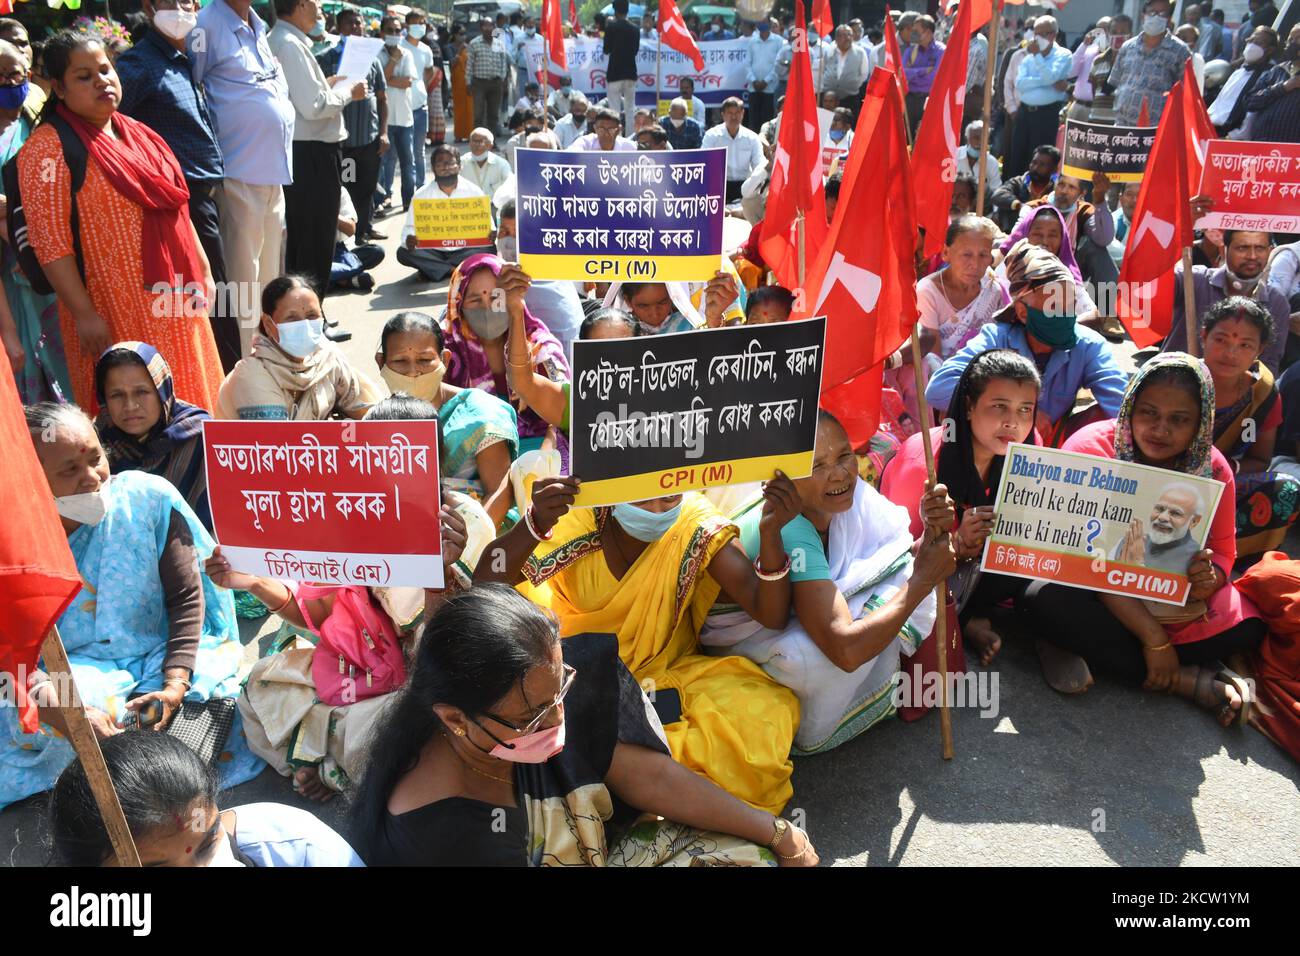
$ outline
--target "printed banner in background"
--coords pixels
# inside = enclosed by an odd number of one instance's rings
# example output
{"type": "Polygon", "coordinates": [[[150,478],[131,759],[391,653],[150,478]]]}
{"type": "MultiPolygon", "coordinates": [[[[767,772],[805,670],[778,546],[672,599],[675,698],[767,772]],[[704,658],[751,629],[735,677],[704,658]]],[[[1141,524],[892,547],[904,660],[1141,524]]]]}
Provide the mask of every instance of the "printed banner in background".
{"type": "Polygon", "coordinates": [[[1114,182],[1140,182],[1144,176],[1149,154],[1155,142],[1157,127],[1121,127],[1067,120],[1064,130],[1062,165],[1062,172],[1066,175],[1089,181],[1095,172],[1102,171],[1114,182]]]}
{"type": "Polygon", "coordinates": [[[517,149],[516,156],[518,175],[517,223],[519,263],[534,279],[591,281],[700,281],[712,278],[719,267],[722,245],[726,151],[722,149],[636,152],[600,152],[517,149]]]}
{"type": "Polygon", "coordinates": [[[490,209],[490,196],[479,197],[418,199],[412,201],[417,247],[445,249],[490,246],[493,224],[490,209]]]}
{"type": "Polygon", "coordinates": [[[1197,229],[1210,228],[1292,233],[1300,231],[1300,144],[1219,140],[1210,140],[1198,192],[1215,200],[1212,210],[1195,224],[1197,229]]]}
{"type": "Polygon", "coordinates": [[[1153,467],[1032,445],[1013,444],[1008,450],[995,505],[996,525],[986,542],[981,570],[1041,580],[1180,606],[1186,604],[1189,588],[1187,569],[1193,555],[1203,548],[1224,486],[1221,482],[1153,467]]]}
{"type": "Polygon", "coordinates": [[[328,585],[443,587],[443,569],[440,546],[437,421],[361,422],[205,421],[204,440],[208,492],[216,537],[234,569],[260,576],[328,585]]]}
{"type": "Polygon", "coordinates": [[[826,318],[820,317],[801,321],[621,339],[575,341],[571,398],[570,472],[583,480],[576,504],[594,506],[645,500],[686,491],[770,479],[777,468],[794,479],[811,472],[817,422],[826,318]]]}
{"type": "MultiPolygon", "coordinates": [[[[700,43],[699,47],[704,60],[704,71],[699,71],[685,56],[665,45],[656,68],[656,42],[642,39],[637,56],[638,82],[636,92],[637,106],[652,106],[657,100],[670,100],[678,95],[680,79],[686,77],[695,81],[694,95],[703,101],[706,107],[719,107],[729,95],[745,98],[748,67],[747,41],[742,39],[700,43]],[[659,75],[659,97],[655,96],[655,76],[659,75]]],[[[603,51],[603,39],[584,37],[566,38],[565,46],[568,68],[565,72],[552,61],[549,68],[550,88],[557,88],[562,75],[570,75],[575,87],[594,102],[605,98],[607,58],[603,51]]],[[[526,45],[529,75],[535,77],[539,74],[543,56],[542,39],[537,36],[526,45]]]]}

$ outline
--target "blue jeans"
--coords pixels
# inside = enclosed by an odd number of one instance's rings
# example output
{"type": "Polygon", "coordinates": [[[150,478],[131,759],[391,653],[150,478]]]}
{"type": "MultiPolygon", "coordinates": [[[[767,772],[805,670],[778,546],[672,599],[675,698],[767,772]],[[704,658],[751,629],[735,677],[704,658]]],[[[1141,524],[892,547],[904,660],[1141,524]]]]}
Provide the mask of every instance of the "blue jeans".
{"type": "Polygon", "coordinates": [[[412,154],[414,162],[416,188],[421,188],[425,184],[426,170],[425,172],[427,143],[428,119],[428,107],[413,111],[412,144],[412,154]]]}
{"type": "Polygon", "coordinates": [[[376,203],[391,198],[395,166],[400,160],[402,177],[401,184],[402,206],[409,206],[415,191],[415,165],[412,149],[412,135],[413,127],[388,126],[390,148],[381,159],[381,164],[376,195],[376,203]]]}

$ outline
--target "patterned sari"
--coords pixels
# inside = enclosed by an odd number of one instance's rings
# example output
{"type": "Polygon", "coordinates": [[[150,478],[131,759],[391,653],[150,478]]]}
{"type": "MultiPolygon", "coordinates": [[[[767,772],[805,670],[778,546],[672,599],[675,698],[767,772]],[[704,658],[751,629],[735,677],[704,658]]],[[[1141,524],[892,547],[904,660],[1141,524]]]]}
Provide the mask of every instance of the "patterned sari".
{"type": "MultiPolygon", "coordinates": [[[[1282,472],[1267,470],[1236,475],[1236,520],[1238,556],[1251,555],[1281,548],[1288,531],[1300,512],[1300,481],[1282,472]]],[[[1239,463],[1250,445],[1245,436],[1277,427],[1280,421],[1279,393],[1270,370],[1260,362],[1250,374],[1254,381],[1243,397],[1230,407],[1214,409],[1214,445],[1228,458],[1239,463]]]]}
{"type": "Polygon", "coordinates": [[[468,388],[457,393],[438,410],[438,418],[443,439],[445,456],[439,465],[444,485],[482,499],[484,494],[477,471],[476,454],[501,441],[507,444],[511,461],[518,457],[517,413],[510,405],[480,389],[468,388]]]}
{"type": "Polygon", "coordinates": [[[648,546],[620,580],[613,576],[603,554],[601,533],[613,510],[573,508],[557,523],[551,539],[540,543],[525,565],[520,591],[558,616],[562,637],[588,633],[613,633],[618,636],[620,657],[642,687],[680,695],[681,719],[665,727],[672,757],[754,807],[778,813],[792,795],[790,749],[800,719],[796,695],[770,678],[756,663],[739,656],[713,657],[701,653],[699,631],[721,588],[707,572],[711,559],[737,536],[737,529],[701,496],[690,492],[683,497],[679,520],[659,539],[648,546]]]}
{"type": "MultiPolygon", "coordinates": [[[[173,513],[178,513],[187,525],[201,562],[213,551],[214,542],[172,485],[159,477],[132,470],[110,479],[108,512],[99,524],[81,526],[67,539],[83,581],[83,590],[57,621],[82,701],[120,723],[129,697],[161,689],[168,638],[168,619],[158,564],[173,513]]],[[[33,734],[22,734],[14,707],[0,707],[0,807],[49,789],[75,754],[68,740],[46,724],[33,734]]],[[[240,691],[238,672],[243,655],[231,597],[202,575],[204,619],[187,701],[203,701],[215,697],[235,697],[240,691]]],[[[252,780],[265,766],[249,749],[238,715],[217,766],[222,789],[252,780]]]]}

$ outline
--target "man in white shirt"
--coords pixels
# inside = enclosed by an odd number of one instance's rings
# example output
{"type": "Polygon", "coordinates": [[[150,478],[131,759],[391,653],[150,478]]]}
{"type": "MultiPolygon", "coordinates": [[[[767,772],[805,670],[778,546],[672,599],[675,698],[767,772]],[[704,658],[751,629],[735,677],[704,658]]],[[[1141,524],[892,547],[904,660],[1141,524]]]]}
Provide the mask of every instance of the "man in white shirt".
{"type": "Polygon", "coordinates": [[[569,98],[569,111],[556,124],[553,131],[559,144],[559,149],[566,149],[585,133],[587,125],[587,113],[589,106],[587,98],[580,91],[573,91],[569,98]]]}
{"type": "Polygon", "coordinates": [[[696,120],[703,129],[706,125],[705,112],[705,107],[701,99],[694,96],[695,84],[692,78],[683,76],[679,81],[679,96],[686,103],[688,116],[696,120]]]}
{"type": "MultiPolygon", "coordinates": [[[[983,120],[974,120],[965,127],[966,144],[958,150],[956,158],[956,172],[958,176],[969,175],[978,183],[979,179],[978,162],[980,154],[983,131],[983,120]]],[[[1001,186],[1002,182],[999,164],[993,154],[994,144],[990,141],[988,154],[985,158],[986,181],[985,179],[986,197],[985,209],[991,208],[987,200],[995,190],[1001,186]]]]}
{"type": "Polygon", "coordinates": [[[747,41],[748,67],[746,80],[749,97],[748,125],[753,132],[773,116],[777,79],[777,60],[786,44],[772,29],[771,23],[767,18],[757,23],[757,32],[747,41]]]}
{"type": "Polygon", "coordinates": [[[573,89],[571,76],[566,75],[561,78],[559,88],[553,90],[549,93],[547,101],[547,110],[554,119],[558,119],[568,113],[574,96],[580,96],[586,101],[585,95],[573,89]]]}
{"type": "MultiPolygon", "coordinates": [[[[460,263],[472,255],[492,250],[493,246],[471,247],[449,250],[417,248],[414,205],[406,216],[396,257],[398,262],[416,269],[421,277],[427,281],[440,282],[446,280],[460,263]]],[[[461,175],[460,156],[453,147],[444,143],[433,148],[431,160],[434,180],[416,192],[414,199],[467,198],[485,195],[480,189],[461,175]]]]}
{"type": "Polygon", "coordinates": [[[421,41],[427,30],[424,11],[412,7],[405,17],[406,32],[402,47],[411,55],[419,80],[411,85],[408,90],[412,112],[412,138],[416,188],[424,186],[426,176],[424,160],[428,127],[428,99],[427,88],[434,78],[433,57],[431,49],[421,41]]]}
{"type": "Polygon", "coordinates": [[[633,141],[620,135],[622,128],[622,120],[613,110],[603,107],[597,107],[588,111],[592,132],[575,140],[566,150],[573,151],[636,151],[637,147],[633,141]]]}
{"type": "Polygon", "coordinates": [[[746,108],[738,97],[728,97],[722,105],[723,123],[709,129],[704,135],[702,148],[725,148],[727,152],[726,179],[726,200],[728,204],[739,201],[742,197],[742,186],[756,167],[764,162],[763,142],[757,133],[741,125],[746,108]]]}
{"type": "Polygon", "coordinates": [[[511,174],[510,164],[501,156],[493,152],[494,140],[493,132],[481,127],[473,130],[469,138],[470,150],[462,156],[462,178],[470,182],[477,187],[486,195],[491,196],[495,191],[511,174]]]}

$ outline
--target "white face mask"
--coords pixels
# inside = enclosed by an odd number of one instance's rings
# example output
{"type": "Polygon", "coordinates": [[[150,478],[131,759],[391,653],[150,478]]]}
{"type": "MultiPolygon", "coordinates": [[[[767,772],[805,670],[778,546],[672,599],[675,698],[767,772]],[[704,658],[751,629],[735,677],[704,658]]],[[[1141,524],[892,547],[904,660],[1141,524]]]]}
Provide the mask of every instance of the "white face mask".
{"type": "Polygon", "coordinates": [[[1251,64],[1257,63],[1264,59],[1265,55],[1265,49],[1256,43],[1252,42],[1246,45],[1243,55],[1244,61],[1251,64]]]}
{"type": "Polygon", "coordinates": [[[109,481],[105,481],[96,492],[67,495],[55,499],[56,509],[61,516],[81,524],[94,526],[101,522],[106,515],[109,498],[109,481]]]}
{"type": "Polygon", "coordinates": [[[1039,35],[1035,35],[1035,41],[1039,50],[1045,52],[1049,50],[1053,42],[1051,38],[1046,37],[1039,35]]]}
{"type": "Polygon", "coordinates": [[[1030,29],[1025,31],[1024,38],[1025,43],[1031,43],[1036,39],[1036,35],[1032,29],[1030,29]]]}
{"type": "Polygon", "coordinates": [[[313,354],[319,347],[323,337],[323,319],[306,319],[277,325],[280,348],[289,355],[304,359],[313,354]]]}
{"type": "Polygon", "coordinates": [[[174,40],[181,40],[187,37],[197,26],[197,15],[194,11],[172,10],[157,10],[154,15],[153,24],[164,36],[174,40]]]}
{"type": "Polygon", "coordinates": [[[1158,36],[1166,32],[1168,25],[1168,18],[1156,15],[1149,15],[1144,19],[1142,28],[1144,33],[1149,36],[1158,36]]]}

